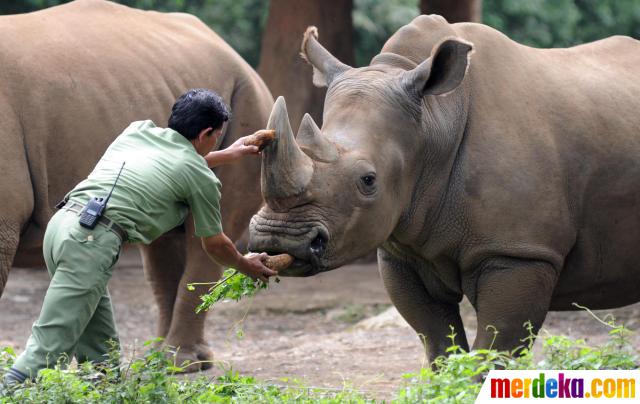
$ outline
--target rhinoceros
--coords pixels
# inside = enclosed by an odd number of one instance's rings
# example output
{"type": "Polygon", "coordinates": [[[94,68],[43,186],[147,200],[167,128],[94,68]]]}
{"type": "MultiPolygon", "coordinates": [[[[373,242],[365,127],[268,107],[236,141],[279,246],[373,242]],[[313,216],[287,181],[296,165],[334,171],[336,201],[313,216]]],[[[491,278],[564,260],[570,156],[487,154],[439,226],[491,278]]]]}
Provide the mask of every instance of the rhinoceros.
{"type": "Polygon", "coordinates": [[[280,275],[309,276],[338,267],[376,248],[380,275],[394,305],[415,331],[425,336],[428,359],[445,354],[452,325],[462,348],[469,349],[458,307],[465,295],[477,312],[478,332],[472,348],[516,349],[527,332],[522,325],[529,320],[536,333],[549,310],[574,310],[573,302],[598,310],[626,305],[640,300],[640,98],[640,41],[619,36],[565,49],[537,49],[521,45],[488,26],[472,23],[449,24],[442,16],[420,16],[394,33],[368,67],[352,68],[340,62],[319,43],[313,26],[303,35],[302,56],[314,67],[313,83],[328,87],[321,129],[306,115],[295,138],[291,132],[283,98],[276,100],[268,126],[277,130],[277,140],[263,152],[261,186],[266,205],[250,220],[250,250],[288,253],[297,258],[291,268],[280,275]]]}
{"type": "MultiPolygon", "coordinates": [[[[133,120],[151,119],[158,125],[165,125],[174,100],[188,88],[203,87],[215,90],[231,105],[233,115],[219,147],[225,147],[238,138],[264,126],[273,103],[270,93],[258,75],[217,35],[198,19],[189,15],[140,11],[102,0],[82,0],[29,14],[0,17],[0,173],[0,294],[4,288],[10,267],[43,264],[41,248],[43,233],[58,201],[77,183],[86,177],[112,140],[133,120]]],[[[184,226],[141,248],[145,272],[152,285],[159,309],[158,335],[166,338],[166,344],[180,347],[178,360],[208,360],[212,357],[204,338],[204,316],[195,314],[199,293],[186,291],[186,283],[217,279],[222,269],[212,264],[194,234],[192,220],[188,217],[184,226]]],[[[261,203],[259,187],[260,163],[258,158],[215,170],[224,185],[221,207],[225,233],[237,239],[245,232],[251,215],[257,211],[261,203]]],[[[196,370],[204,365],[196,364],[186,370],[196,370]]]]}

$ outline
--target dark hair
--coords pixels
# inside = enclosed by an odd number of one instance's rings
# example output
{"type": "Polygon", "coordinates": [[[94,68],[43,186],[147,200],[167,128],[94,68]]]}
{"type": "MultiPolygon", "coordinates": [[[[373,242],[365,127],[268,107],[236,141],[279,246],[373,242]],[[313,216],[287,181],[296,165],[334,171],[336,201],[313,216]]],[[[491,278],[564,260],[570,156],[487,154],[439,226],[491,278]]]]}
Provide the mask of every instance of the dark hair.
{"type": "Polygon", "coordinates": [[[177,99],[172,108],[171,114],[168,122],[168,126],[190,140],[195,139],[201,131],[210,127],[216,130],[222,127],[223,123],[230,119],[231,114],[227,106],[219,95],[210,90],[199,88],[197,89],[191,89],[177,99]]]}

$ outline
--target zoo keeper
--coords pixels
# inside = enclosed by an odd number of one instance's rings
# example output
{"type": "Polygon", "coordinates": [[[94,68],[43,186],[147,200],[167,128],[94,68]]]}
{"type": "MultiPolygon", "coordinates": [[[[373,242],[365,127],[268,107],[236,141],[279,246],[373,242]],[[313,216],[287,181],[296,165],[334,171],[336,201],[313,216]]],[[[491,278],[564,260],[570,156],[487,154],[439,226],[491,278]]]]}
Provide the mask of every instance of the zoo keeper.
{"type": "Polygon", "coordinates": [[[108,353],[119,341],[107,285],[124,242],[149,243],[184,222],[190,209],[193,217],[196,235],[202,238],[203,247],[212,259],[225,266],[231,266],[252,278],[266,280],[277,273],[262,265],[266,254],[243,257],[222,230],[220,211],[221,183],[210,168],[258,153],[258,146],[244,146],[243,137],[224,150],[211,152],[222,132],[223,125],[230,117],[229,109],[217,94],[205,89],[192,89],[177,99],[172,108],[168,128],[157,127],[151,120],[134,122],[111,144],[88,177],[68,193],[47,226],[43,246],[44,257],[51,279],[39,317],[34,324],[25,349],[5,376],[5,385],[12,385],[36,377],[39,370],[55,365],[62,354],[69,361],[74,355],[79,362],[90,361],[97,364],[114,365],[108,363],[108,353]],[[79,214],[91,197],[105,197],[111,189],[122,166],[122,171],[102,217],[92,230],[79,225],[79,214]]]}

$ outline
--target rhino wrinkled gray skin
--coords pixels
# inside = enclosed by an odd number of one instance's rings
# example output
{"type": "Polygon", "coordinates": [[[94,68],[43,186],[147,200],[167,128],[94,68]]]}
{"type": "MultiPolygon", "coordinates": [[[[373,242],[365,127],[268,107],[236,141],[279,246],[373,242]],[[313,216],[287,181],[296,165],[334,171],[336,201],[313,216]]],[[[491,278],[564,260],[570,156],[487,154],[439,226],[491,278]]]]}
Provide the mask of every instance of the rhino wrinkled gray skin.
{"type": "Polygon", "coordinates": [[[536,49],[520,45],[487,26],[472,23],[448,24],[441,16],[420,16],[392,36],[368,67],[352,68],[341,63],[320,45],[314,27],[306,30],[301,54],[314,67],[314,84],[328,87],[321,130],[306,116],[295,141],[290,129],[283,98],[276,101],[268,126],[277,129],[278,140],[263,152],[262,190],[266,205],[251,219],[251,251],[287,252],[297,257],[292,267],[281,275],[307,276],[339,267],[377,247],[380,273],[394,305],[414,329],[425,336],[429,359],[445,353],[452,324],[461,347],[469,349],[457,304],[466,295],[477,311],[478,333],[473,348],[512,349],[522,344],[525,322],[530,320],[537,332],[549,310],[573,310],[573,301],[594,309],[618,307],[640,301],[640,65],[640,42],[627,37],[615,37],[567,49],[536,49]],[[497,337],[488,326],[497,327],[497,337]]]}

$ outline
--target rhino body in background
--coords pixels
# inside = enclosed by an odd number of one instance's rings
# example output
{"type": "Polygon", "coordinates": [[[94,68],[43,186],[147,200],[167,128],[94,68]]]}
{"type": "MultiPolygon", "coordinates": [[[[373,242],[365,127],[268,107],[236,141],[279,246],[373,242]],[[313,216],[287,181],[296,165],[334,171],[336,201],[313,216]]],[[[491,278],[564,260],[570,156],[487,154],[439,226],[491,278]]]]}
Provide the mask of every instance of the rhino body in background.
{"type": "MultiPolygon", "coordinates": [[[[264,126],[273,103],[270,93],[260,78],[221,38],[194,16],[141,11],[100,0],[82,0],[34,13],[0,17],[0,215],[0,295],[4,287],[11,264],[22,266],[42,265],[42,236],[56,204],[71,188],[87,176],[113,139],[133,120],[151,119],[159,126],[165,126],[173,103],[177,97],[190,88],[203,87],[215,90],[231,105],[233,115],[220,146],[225,147],[238,138],[264,126]]],[[[207,257],[193,231],[192,219],[188,218],[185,226],[163,236],[149,246],[142,246],[144,266],[159,305],[158,335],[166,337],[166,343],[180,347],[177,362],[212,359],[204,338],[204,314],[195,315],[199,293],[186,291],[186,283],[217,279],[221,271],[207,257]]],[[[261,203],[258,180],[260,167],[258,158],[215,170],[224,185],[221,207],[225,232],[232,238],[239,238],[261,203]]],[[[186,370],[196,370],[204,365],[196,363],[186,370]]]]}
{"type": "Polygon", "coordinates": [[[520,345],[525,321],[531,321],[537,332],[549,310],[573,310],[573,301],[594,309],[618,307],[640,301],[640,47],[640,42],[627,37],[615,37],[567,49],[535,49],[521,45],[485,25],[469,23],[449,24],[440,16],[420,16],[392,36],[368,67],[354,69],[339,62],[320,45],[312,27],[303,40],[303,56],[314,66],[314,84],[328,86],[321,130],[306,116],[295,140],[290,132],[283,100],[277,100],[268,125],[278,129],[279,139],[263,153],[262,189],[267,205],[251,219],[250,250],[289,253],[298,258],[286,275],[306,276],[336,268],[377,247],[380,273],[394,305],[414,329],[425,336],[429,359],[445,353],[452,324],[462,348],[469,349],[457,304],[466,295],[478,313],[478,334],[473,348],[488,348],[495,339],[490,324],[499,330],[493,348],[512,349],[520,345]]]}

